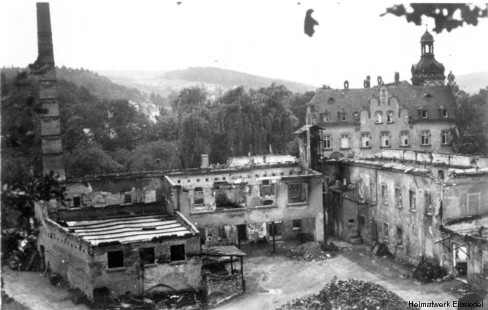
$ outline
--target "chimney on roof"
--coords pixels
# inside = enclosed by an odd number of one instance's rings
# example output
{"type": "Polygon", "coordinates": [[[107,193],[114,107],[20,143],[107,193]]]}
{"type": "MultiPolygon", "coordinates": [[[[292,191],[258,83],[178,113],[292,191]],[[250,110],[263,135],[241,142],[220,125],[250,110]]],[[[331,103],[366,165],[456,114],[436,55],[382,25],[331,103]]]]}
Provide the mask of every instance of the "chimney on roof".
{"type": "Polygon", "coordinates": [[[346,91],[349,87],[349,83],[348,80],[345,80],[344,83],[344,88],[346,91]]]}
{"type": "Polygon", "coordinates": [[[49,3],[37,3],[38,57],[34,64],[30,66],[34,74],[38,75],[39,89],[39,101],[46,112],[40,115],[41,127],[41,133],[43,174],[54,172],[60,180],[65,180],[65,172],[62,158],[63,154],[63,150],[61,138],[61,131],[59,111],[59,107],[56,89],[56,79],[52,37],[50,16],[49,3]]]}
{"type": "Polygon", "coordinates": [[[394,78],[395,80],[395,84],[398,85],[400,84],[400,77],[399,72],[395,72],[394,78]]]}
{"type": "Polygon", "coordinates": [[[368,75],[364,81],[364,88],[370,88],[370,76],[368,75]]]}
{"type": "Polygon", "coordinates": [[[209,167],[209,159],[208,154],[201,154],[201,169],[208,169],[209,167]]]}

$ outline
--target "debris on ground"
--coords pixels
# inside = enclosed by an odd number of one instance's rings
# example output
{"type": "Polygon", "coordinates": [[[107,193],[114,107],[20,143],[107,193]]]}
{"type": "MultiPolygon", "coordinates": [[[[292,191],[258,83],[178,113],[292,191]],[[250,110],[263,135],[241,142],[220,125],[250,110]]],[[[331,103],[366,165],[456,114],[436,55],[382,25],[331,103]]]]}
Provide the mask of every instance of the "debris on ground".
{"type": "Polygon", "coordinates": [[[393,255],[389,250],[386,244],[385,243],[375,242],[373,244],[371,252],[377,256],[386,257],[384,258],[389,258],[393,257],[393,255]]]}
{"type": "Polygon", "coordinates": [[[327,309],[325,310],[336,309],[348,310],[357,309],[365,309],[369,310],[384,309],[388,310],[419,309],[414,307],[409,307],[408,303],[394,293],[375,283],[358,280],[350,279],[345,281],[333,281],[329,283],[317,294],[304,297],[289,302],[276,309],[279,310],[290,310],[327,309]]]}
{"type": "Polygon", "coordinates": [[[293,259],[298,260],[312,261],[315,260],[324,260],[328,258],[327,254],[331,255],[325,252],[322,248],[321,244],[317,242],[307,242],[305,243],[290,249],[288,249],[285,255],[293,259]]]}
{"type": "Polygon", "coordinates": [[[434,262],[426,259],[422,258],[421,262],[414,268],[412,276],[415,279],[424,283],[426,283],[443,280],[448,274],[443,268],[434,262]]]}

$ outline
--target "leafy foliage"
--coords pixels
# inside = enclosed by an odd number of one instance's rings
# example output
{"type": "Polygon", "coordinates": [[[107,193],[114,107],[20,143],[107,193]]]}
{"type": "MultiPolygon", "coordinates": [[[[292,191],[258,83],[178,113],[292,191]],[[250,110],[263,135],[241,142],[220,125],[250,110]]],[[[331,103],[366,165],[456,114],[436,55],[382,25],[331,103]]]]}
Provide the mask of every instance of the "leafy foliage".
{"type": "Polygon", "coordinates": [[[454,136],[453,147],[454,152],[464,154],[470,154],[488,156],[488,86],[484,89],[481,89],[478,94],[472,95],[462,92],[457,100],[458,106],[458,113],[457,126],[459,135],[455,134],[454,136]]]}
{"type": "Polygon", "coordinates": [[[436,27],[432,30],[439,33],[446,29],[448,32],[458,27],[462,27],[464,24],[477,26],[479,18],[486,18],[488,15],[488,5],[484,8],[473,5],[461,3],[411,3],[410,5],[412,10],[410,13],[404,5],[395,5],[386,9],[386,12],[380,15],[392,14],[400,17],[404,15],[408,22],[412,22],[417,25],[421,25],[423,16],[434,18],[436,27]],[[459,12],[459,18],[457,18],[457,12],[459,12]]]}

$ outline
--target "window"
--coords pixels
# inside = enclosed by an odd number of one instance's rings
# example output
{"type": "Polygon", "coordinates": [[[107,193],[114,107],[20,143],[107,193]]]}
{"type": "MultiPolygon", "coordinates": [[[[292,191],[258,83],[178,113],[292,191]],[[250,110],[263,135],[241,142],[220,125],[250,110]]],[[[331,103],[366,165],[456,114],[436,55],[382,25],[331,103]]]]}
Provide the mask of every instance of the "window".
{"type": "Polygon", "coordinates": [[[386,184],[382,184],[381,187],[381,195],[383,199],[385,205],[386,204],[389,202],[387,201],[388,195],[388,189],[386,184]]]}
{"type": "Polygon", "coordinates": [[[306,202],[307,200],[307,184],[305,183],[291,183],[293,184],[288,184],[288,199],[289,203],[297,203],[306,202]]]}
{"type": "Polygon", "coordinates": [[[81,203],[81,197],[73,197],[73,203],[74,207],[80,207],[81,203]]]}
{"type": "Polygon", "coordinates": [[[341,137],[341,147],[342,149],[346,149],[349,148],[349,136],[346,134],[342,134],[341,137]]]}
{"type": "Polygon", "coordinates": [[[409,146],[409,135],[408,131],[402,131],[400,135],[400,142],[401,146],[409,146]]]}
{"type": "Polygon", "coordinates": [[[374,181],[370,181],[370,200],[374,202],[375,200],[376,202],[376,194],[375,187],[375,183],[374,181]]]}
{"type": "Polygon", "coordinates": [[[339,121],[347,121],[347,114],[344,112],[339,112],[338,115],[339,121]]]}
{"type": "Polygon", "coordinates": [[[448,118],[448,113],[447,109],[441,108],[439,110],[439,114],[440,118],[448,118]]]}
{"type": "Polygon", "coordinates": [[[301,231],[301,229],[302,225],[301,220],[293,220],[292,226],[293,224],[293,230],[296,231],[301,231]]]}
{"type": "Polygon", "coordinates": [[[326,149],[330,149],[331,147],[331,137],[330,135],[326,135],[325,137],[324,135],[324,148],[326,149]]]}
{"type": "Polygon", "coordinates": [[[421,134],[421,145],[430,145],[430,132],[428,131],[422,131],[421,134]]]}
{"type": "Polygon", "coordinates": [[[395,201],[397,208],[401,208],[403,207],[402,202],[401,188],[397,187],[395,189],[395,201]]]}
{"type": "Polygon", "coordinates": [[[119,268],[124,267],[124,258],[123,251],[121,250],[117,251],[115,251],[107,252],[107,264],[108,268],[119,268]]]}
{"type": "Polygon", "coordinates": [[[151,247],[147,248],[141,248],[139,251],[140,258],[144,265],[150,264],[154,264],[155,262],[155,256],[154,247],[151,247]]]}
{"type": "Polygon", "coordinates": [[[124,199],[124,203],[132,203],[132,198],[131,194],[125,194],[124,199]]]}
{"type": "Polygon", "coordinates": [[[427,214],[431,213],[432,211],[432,206],[431,195],[428,191],[424,192],[424,209],[427,214]]]}
{"type": "Polygon", "coordinates": [[[330,114],[328,113],[324,113],[323,116],[323,122],[330,122],[330,114]]]}
{"type": "Polygon", "coordinates": [[[450,132],[447,130],[443,130],[441,133],[441,142],[443,145],[447,145],[450,144],[450,132]]]}
{"type": "Polygon", "coordinates": [[[384,122],[382,120],[382,112],[376,112],[375,115],[376,123],[380,123],[384,122]]]}
{"type": "Polygon", "coordinates": [[[194,189],[194,193],[193,202],[195,205],[199,205],[204,204],[204,197],[203,188],[199,187],[197,187],[194,189]]]}
{"type": "Polygon", "coordinates": [[[396,241],[397,245],[403,245],[403,232],[402,228],[398,227],[397,226],[396,237],[396,241]]]}
{"type": "Polygon", "coordinates": [[[369,148],[370,146],[370,134],[368,133],[362,133],[361,138],[361,147],[364,148],[369,148]]]}
{"type": "Polygon", "coordinates": [[[387,111],[387,123],[393,123],[393,112],[389,111],[388,113],[387,111]]]}
{"type": "Polygon", "coordinates": [[[416,210],[416,198],[415,191],[411,190],[409,192],[409,204],[410,210],[416,210]]]}
{"type": "Polygon", "coordinates": [[[385,239],[388,239],[389,235],[389,228],[387,223],[383,223],[383,234],[385,239]]]}
{"type": "Polygon", "coordinates": [[[184,260],[186,259],[185,254],[185,246],[184,244],[180,244],[178,245],[174,245],[170,246],[170,257],[171,261],[179,261],[184,260]]]}
{"type": "Polygon", "coordinates": [[[419,109],[418,112],[419,118],[428,118],[428,114],[427,110],[423,109],[419,109]]]}
{"type": "Polygon", "coordinates": [[[262,180],[260,189],[260,193],[261,197],[269,196],[271,195],[275,195],[275,188],[273,184],[270,180],[262,180]]]}
{"type": "Polygon", "coordinates": [[[381,147],[390,147],[390,136],[388,132],[382,132],[381,135],[381,147]]]}
{"type": "Polygon", "coordinates": [[[444,171],[442,170],[438,170],[438,178],[441,180],[445,179],[444,178],[444,171]]]}

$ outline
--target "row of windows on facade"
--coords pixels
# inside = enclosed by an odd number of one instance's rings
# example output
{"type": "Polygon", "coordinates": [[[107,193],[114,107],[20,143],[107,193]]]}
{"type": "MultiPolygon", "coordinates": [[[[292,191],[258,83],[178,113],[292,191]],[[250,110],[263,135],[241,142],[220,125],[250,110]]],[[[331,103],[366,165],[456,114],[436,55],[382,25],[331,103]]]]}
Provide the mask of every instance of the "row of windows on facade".
{"type": "MultiPolygon", "coordinates": [[[[122,250],[115,251],[111,251],[107,252],[107,269],[116,268],[121,268],[125,267],[124,254],[122,250]]],[[[139,249],[139,256],[141,261],[145,265],[156,264],[155,247],[147,247],[139,249]]],[[[170,245],[170,256],[169,258],[171,262],[176,261],[181,261],[186,259],[185,252],[185,244],[180,244],[176,245],[170,245]]]]}
{"type": "MultiPolygon", "coordinates": [[[[330,113],[319,113],[317,121],[317,114],[313,114],[314,123],[321,122],[331,122],[330,113]]],[[[348,122],[348,114],[345,112],[337,112],[337,121],[342,122],[348,122]]],[[[429,119],[429,114],[426,109],[418,109],[418,119],[429,119]]],[[[383,115],[383,111],[378,111],[374,113],[375,117],[375,122],[378,124],[384,122],[383,115]]],[[[386,111],[386,123],[394,123],[394,111],[386,111]]],[[[449,114],[447,109],[439,109],[439,118],[448,118],[449,114]]],[[[353,112],[353,120],[359,120],[359,112],[353,112]]]]}
{"type": "MultiPolygon", "coordinates": [[[[391,147],[391,136],[389,132],[382,132],[380,135],[381,147],[391,147]]],[[[400,146],[407,147],[405,146],[410,146],[410,135],[408,131],[400,131],[400,146]]],[[[431,145],[431,135],[430,131],[426,130],[421,132],[421,146],[427,146],[431,145]]],[[[371,148],[371,135],[368,133],[361,133],[361,148],[371,148]]],[[[441,133],[441,145],[449,145],[451,142],[451,135],[449,130],[442,130],[441,133]]],[[[340,148],[345,149],[350,148],[350,134],[341,134],[340,143],[340,148]]],[[[323,140],[323,147],[326,149],[332,149],[332,135],[324,135],[323,140]]]]}
{"type": "MultiPolygon", "coordinates": [[[[288,190],[288,203],[301,203],[307,201],[308,185],[307,183],[291,183],[287,184],[288,190]]],[[[262,180],[260,187],[260,197],[273,196],[276,194],[276,185],[268,180],[262,180]]],[[[195,187],[193,195],[193,205],[204,205],[204,192],[202,187],[195,187]]]]}
{"type": "MultiPolygon", "coordinates": [[[[261,175],[257,174],[255,174],[256,179],[257,178],[262,177],[275,176],[279,175],[284,176],[285,174],[285,172],[279,172],[281,173],[275,172],[271,172],[273,173],[265,173],[261,175]]],[[[231,179],[241,179],[245,177],[247,176],[235,176],[236,177],[231,177],[231,179]]],[[[214,176],[213,181],[220,181],[220,179],[219,177],[215,177],[214,176]]],[[[292,175],[294,172],[294,170],[290,170],[287,174],[292,175]]],[[[196,182],[200,182],[203,181],[199,178],[195,179],[196,182]]],[[[226,177],[222,177],[222,181],[226,181],[227,179],[226,177]]],[[[205,178],[205,182],[209,182],[210,179],[209,178],[205,178]]],[[[191,183],[191,179],[187,179],[187,183],[191,183]]],[[[251,178],[251,175],[247,175],[248,180],[249,179],[251,178]]],[[[180,184],[182,180],[177,180],[177,184],[178,182],[180,184]]]]}
{"type": "MultiPolygon", "coordinates": [[[[430,215],[432,212],[432,200],[430,192],[424,191],[424,209],[426,213],[430,215]]],[[[417,210],[417,198],[415,190],[409,190],[409,209],[413,211],[417,210]]],[[[403,204],[402,195],[401,189],[399,187],[395,187],[395,206],[398,208],[403,208],[403,204]]],[[[385,184],[381,184],[381,195],[383,202],[383,204],[388,205],[389,201],[388,200],[388,186],[385,184]]]]}
{"type": "MultiPolygon", "coordinates": [[[[399,245],[403,245],[403,231],[402,227],[397,227],[396,232],[396,244],[399,245]]],[[[389,226],[387,223],[383,223],[382,227],[383,233],[383,237],[386,241],[389,237],[389,226]]],[[[358,221],[362,228],[365,224],[365,220],[364,216],[359,216],[358,221]]],[[[354,219],[349,219],[349,224],[354,224],[354,219]]]]}

